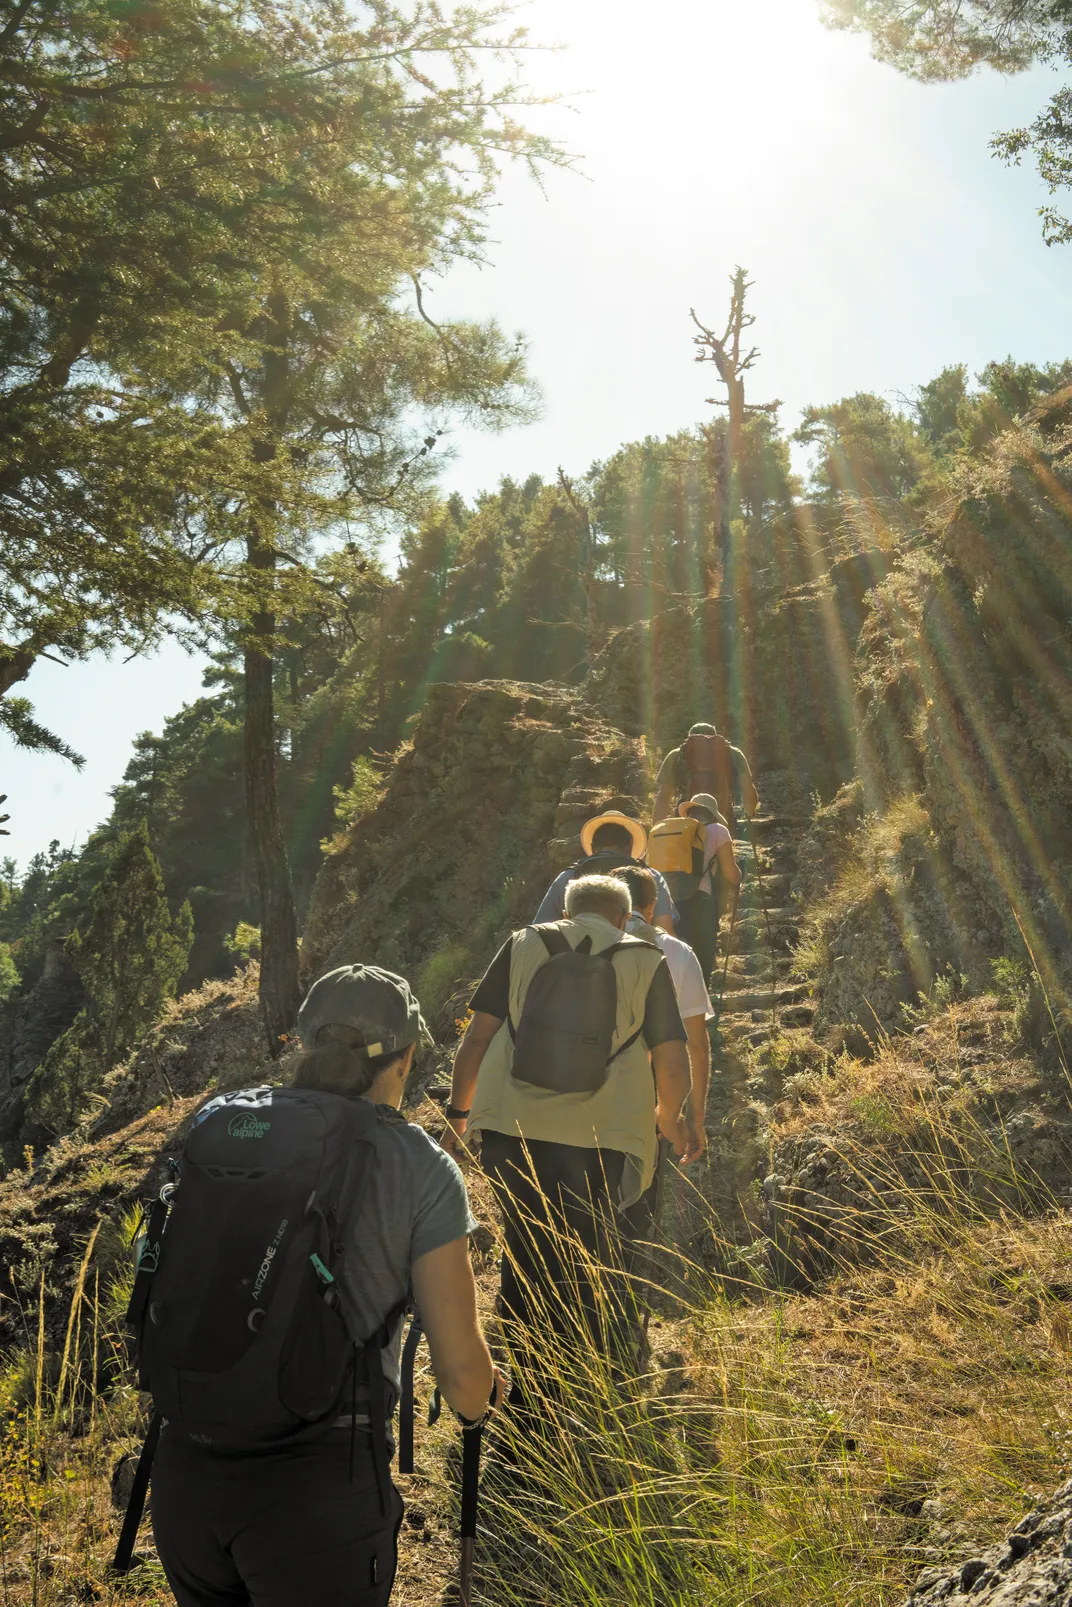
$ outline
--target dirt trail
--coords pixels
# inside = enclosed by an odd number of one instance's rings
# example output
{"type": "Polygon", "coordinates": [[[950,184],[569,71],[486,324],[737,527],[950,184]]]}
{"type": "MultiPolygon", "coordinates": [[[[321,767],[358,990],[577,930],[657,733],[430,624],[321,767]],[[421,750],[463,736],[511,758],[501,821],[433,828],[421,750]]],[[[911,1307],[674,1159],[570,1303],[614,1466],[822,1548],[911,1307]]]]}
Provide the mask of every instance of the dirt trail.
{"type": "Polygon", "coordinates": [[[791,901],[791,886],[802,842],[811,821],[812,807],[799,778],[786,772],[769,772],[756,776],[763,807],[750,826],[743,816],[738,825],[734,851],[744,874],[735,925],[724,915],[711,991],[716,1010],[725,966],[725,985],[717,1031],[712,1037],[712,1074],[706,1113],[709,1151],[689,1182],[674,1177],[662,1211],[662,1231],[678,1250],[706,1265],[723,1263],[734,1247],[746,1244],[760,1231],[755,1185],[762,1176],[762,1133],[768,1099],[776,1094],[754,1071],[748,1052],[783,1030],[810,1025],[814,1014],[807,985],[791,979],[792,952],[799,933],[801,909],[791,901]]]}

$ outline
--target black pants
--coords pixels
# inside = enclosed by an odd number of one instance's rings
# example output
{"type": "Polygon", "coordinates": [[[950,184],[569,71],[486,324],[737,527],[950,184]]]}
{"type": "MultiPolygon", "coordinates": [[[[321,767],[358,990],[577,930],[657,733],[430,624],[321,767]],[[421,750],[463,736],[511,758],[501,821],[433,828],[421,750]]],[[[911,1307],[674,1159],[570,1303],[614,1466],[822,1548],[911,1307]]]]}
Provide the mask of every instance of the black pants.
{"type": "MultiPolygon", "coordinates": [[[[635,1312],[627,1275],[630,1242],[634,1234],[647,1235],[650,1219],[640,1201],[627,1219],[616,1210],[626,1156],[619,1151],[584,1148],[485,1131],[482,1140],[482,1164],[493,1185],[503,1215],[505,1246],[502,1266],[501,1303],[504,1326],[510,1340],[515,1379],[512,1401],[517,1406],[529,1402],[525,1373],[538,1363],[538,1335],[553,1334],[557,1346],[583,1350],[586,1337],[616,1362],[627,1365],[631,1325],[635,1312]]],[[[545,1369],[540,1388],[548,1389],[545,1369]]]]}
{"type": "Polygon", "coordinates": [[[401,1498],[392,1486],[388,1515],[382,1515],[368,1435],[358,1434],[350,1482],[350,1432],[338,1428],[316,1443],[261,1456],[221,1457],[169,1437],[165,1426],[152,1473],[152,1523],[158,1554],[179,1607],[387,1607],[396,1569],[396,1538],[403,1511],[401,1498]]]}
{"type": "Polygon", "coordinates": [[[677,901],[679,916],[678,935],[693,948],[699,960],[705,981],[709,981],[715,960],[719,926],[719,918],[717,897],[700,893],[687,900],[677,901]]]}

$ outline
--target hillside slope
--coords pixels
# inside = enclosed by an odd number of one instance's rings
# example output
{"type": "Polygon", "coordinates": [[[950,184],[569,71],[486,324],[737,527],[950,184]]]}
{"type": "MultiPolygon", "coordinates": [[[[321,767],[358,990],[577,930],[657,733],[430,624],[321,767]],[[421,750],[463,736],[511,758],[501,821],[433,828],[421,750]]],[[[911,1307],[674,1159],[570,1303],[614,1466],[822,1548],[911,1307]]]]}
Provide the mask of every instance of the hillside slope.
{"type": "MultiPolygon", "coordinates": [[[[434,685],[373,806],[329,844],[303,933],[302,975],[366,957],[413,979],[439,1042],[423,1083],[443,1070],[470,987],[507,931],[531,916],[550,876],[577,857],[582,820],[606,805],[646,810],[657,754],[710,713],[752,752],[763,809],[736,846],[746,879],[726,953],[705,1161],[689,1176],[669,1173],[660,1222],[675,1273],[651,1313],[649,1370],[627,1392],[605,1387],[598,1367],[578,1383],[569,1413],[585,1425],[583,1458],[555,1419],[540,1500],[487,1490],[480,1598],[499,1607],[614,1601],[616,1607],[891,1607],[918,1582],[918,1607],[986,1588],[994,1601],[1026,1602],[1058,1553],[1048,1513],[1013,1573],[982,1554],[1072,1471],[1072,1085],[1061,1034],[1060,890],[1032,859],[1009,857],[1012,893],[1034,867],[1025,929],[1046,949],[1038,966],[1012,946],[990,850],[1020,817],[1013,787],[964,812],[967,770],[942,779],[942,719],[970,736],[995,707],[982,674],[971,693],[947,680],[932,707],[941,638],[933,614],[966,562],[953,537],[936,557],[875,546],[735,608],[719,597],[616,633],[583,689],[496,681],[434,685]]],[[[10,1278],[0,1303],[3,1602],[56,1607],[75,1599],[114,1599],[103,1565],[117,1523],[107,1495],[110,1466],[133,1442],[139,1416],[118,1333],[133,1210],[206,1093],[281,1073],[260,1063],[255,967],[177,1002],[130,1061],[111,1073],[93,1122],[0,1180],[0,1246],[10,1278]]],[[[451,1601],[454,1441],[446,1423],[420,1442],[398,1602],[429,1607],[451,1601]]],[[[1053,793],[1037,809],[1041,845],[1062,865],[1063,714],[1043,705],[1054,724],[1016,773],[1053,793]]],[[[494,1331],[494,1212],[483,1181],[472,1173],[482,1308],[494,1331]]],[[[993,650],[1001,619],[959,593],[974,652],[993,650]]],[[[168,1600],[150,1556],[137,1581],[142,1601],[168,1600]]]]}

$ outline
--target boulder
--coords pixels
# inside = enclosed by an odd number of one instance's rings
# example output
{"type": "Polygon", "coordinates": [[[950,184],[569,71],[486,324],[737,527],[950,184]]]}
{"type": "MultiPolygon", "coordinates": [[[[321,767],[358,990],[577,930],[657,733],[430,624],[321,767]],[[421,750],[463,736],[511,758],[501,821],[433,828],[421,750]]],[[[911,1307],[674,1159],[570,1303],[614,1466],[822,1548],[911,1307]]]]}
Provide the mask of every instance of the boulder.
{"type": "Polygon", "coordinates": [[[1051,1500],[1028,1514],[1002,1542],[950,1568],[929,1568],[922,1573],[904,1607],[991,1607],[1067,1607],[1072,1600],[1072,1480],[1061,1487],[1051,1500]]]}

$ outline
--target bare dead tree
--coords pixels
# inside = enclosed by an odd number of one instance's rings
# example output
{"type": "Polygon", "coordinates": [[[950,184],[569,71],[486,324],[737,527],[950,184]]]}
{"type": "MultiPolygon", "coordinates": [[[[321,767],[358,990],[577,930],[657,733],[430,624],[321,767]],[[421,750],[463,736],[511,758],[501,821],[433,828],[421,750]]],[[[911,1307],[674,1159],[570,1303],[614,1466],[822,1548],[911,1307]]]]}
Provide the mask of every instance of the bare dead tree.
{"type": "MultiPolygon", "coordinates": [[[[709,404],[729,408],[723,462],[715,520],[724,578],[729,575],[733,521],[739,506],[739,471],[742,433],[746,415],[750,413],[774,413],[781,405],[780,400],[762,404],[746,402],[744,376],[754,365],[760,353],[756,345],[744,350],[744,334],[756,322],[755,315],[746,311],[746,296],[753,282],[748,280],[744,269],[738,266],[731,279],[732,291],[728,318],[721,336],[702,323],[693,308],[690,315],[699,332],[692,340],[697,349],[695,362],[713,362],[727,391],[727,398],[707,398],[709,404]]],[[[708,591],[713,588],[713,566],[708,566],[708,591]]]]}

